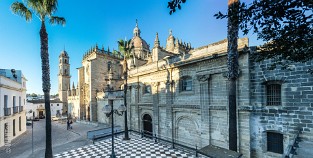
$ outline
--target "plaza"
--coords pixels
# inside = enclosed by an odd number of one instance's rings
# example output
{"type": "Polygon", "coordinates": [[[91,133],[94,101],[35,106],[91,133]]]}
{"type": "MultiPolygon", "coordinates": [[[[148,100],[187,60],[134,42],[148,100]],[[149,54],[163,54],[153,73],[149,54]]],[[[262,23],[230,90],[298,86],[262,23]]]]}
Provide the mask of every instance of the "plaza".
{"type": "MultiPolygon", "coordinates": [[[[168,144],[160,143],[156,142],[152,139],[144,137],[142,139],[141,136],[137,134],[131,133],[130,140],[123,140],[123,135],[118,135],[120,136],[115,137],[115,151],[116,157],[127,158],[163,158],[167,157],[176,158],[188,158],[195,157],[195,152],[189,151],[184,151],[177,149],[173,148],[168,144]]],[[[104,140],[93,143],[95,144],[85,146],[58,154],[54,155],[55,158],[106,158],[110,157],[111,153],[111,139],[109,138],[104,140]]],[[[198,156],[201,157],[206,157],[204,156],[198,156]]]]}

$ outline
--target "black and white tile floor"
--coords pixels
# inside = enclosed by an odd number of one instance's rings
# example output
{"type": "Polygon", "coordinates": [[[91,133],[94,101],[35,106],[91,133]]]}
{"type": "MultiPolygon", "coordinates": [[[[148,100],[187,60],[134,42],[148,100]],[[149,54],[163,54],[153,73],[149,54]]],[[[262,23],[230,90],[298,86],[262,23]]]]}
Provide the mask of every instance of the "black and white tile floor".
{"type": "MultiPolygon", "coordinates": [[[[175,149],[172,149],[168,146],[163,145],[159,143],[155,143],[153,140],[145,138],[140,138],[140,136],[132,134],[130,141],[123,141],[122,138],[124,136],[120,136],[114,139],[115,153],[117,158],[190,158],[195,156],[189,153],[175,149]]],[[[111,138],[105,140],[94,143],[96,144],[86,146],[73,150],[54,155],[54,158],[109,158],[111,154],[111,138]]]]}

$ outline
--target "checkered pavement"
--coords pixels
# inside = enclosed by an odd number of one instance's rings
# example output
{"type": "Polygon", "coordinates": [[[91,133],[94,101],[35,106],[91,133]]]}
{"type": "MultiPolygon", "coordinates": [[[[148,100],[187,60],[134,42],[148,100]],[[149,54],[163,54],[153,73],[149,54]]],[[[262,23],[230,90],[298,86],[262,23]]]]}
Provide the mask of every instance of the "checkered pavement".
{"type": "MultiPolygon", "coordinates": [[[[194,155],[176,149],[172,149],[168,146],[163,145],[159,143],[155,143],[153,140],[146,138],[140,138],[140,136],[135,134],[131,134],[131,139],[127,141],[123,141],[121,136],[115,137],[114,141],[115,151],[116,157],[125,158],[182,158],[186,158],[195,157],[194,155]]],[[[109,158],[111,154],[111,138],[101,141],[94,143],[96,144],[86,146],[73,150],[54,155],[54,158],[109,158]]]]}

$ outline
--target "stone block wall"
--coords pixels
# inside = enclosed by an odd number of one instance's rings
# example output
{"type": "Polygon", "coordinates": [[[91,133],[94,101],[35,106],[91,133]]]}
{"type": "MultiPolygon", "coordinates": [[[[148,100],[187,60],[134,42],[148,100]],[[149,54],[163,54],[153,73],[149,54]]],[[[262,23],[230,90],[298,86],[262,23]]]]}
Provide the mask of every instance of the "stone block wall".
{"type": "Polygon", "coordinates": [[[304,63],[298,63],[289,66],[287,70],[282,69],[279,67],[273,70],[268,69],[273,61],[269,60],[264,61],[259,63],[251,62],[251,72],[250,76],[251,80],[251,90],[250,88],[252,109],[253,114],[251,120],[251,124],[258,126],[251,129],[252,143],[251,148],[251,157],[259,157],[262,155],[266,155],[269,157],[277,157],[282,155],[280,154],[275,154],[267,151],[266,144],[267,140],[266,135],[266,131],[273,131],[284,135],[284,154],[286,154],[288,146],[291,140],[298,131],[302,133],[299,135],[305,139],[312,139],[313,123],[312,119],[313,109],[313,75],[308,73],[307,70],[312,66],[313,62],[311,61],[304,63]],[[266,85],[272,82],[277,82],[281,84],[281,105],[277,106],[268,106],[266,102],[266,85]]]}

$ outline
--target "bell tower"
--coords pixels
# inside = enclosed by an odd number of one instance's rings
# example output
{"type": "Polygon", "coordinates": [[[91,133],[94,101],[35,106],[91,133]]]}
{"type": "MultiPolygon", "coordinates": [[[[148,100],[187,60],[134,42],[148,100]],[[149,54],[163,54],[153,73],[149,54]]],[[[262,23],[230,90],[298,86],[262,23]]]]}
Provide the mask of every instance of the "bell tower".
{"type": "Polygon", "coordinates": [[[58,90],[59,98],[63,103],[63,113],[65,113],[67,112],[67,108],[68,104],[67,97],[68,90],[70,83],[70,70],[69,57],[66,51],[64,50],[60,52],[59,59],[59,65],[58,82],[58,90]]]}

